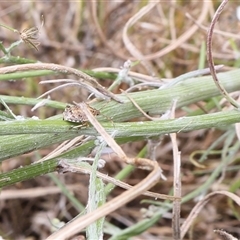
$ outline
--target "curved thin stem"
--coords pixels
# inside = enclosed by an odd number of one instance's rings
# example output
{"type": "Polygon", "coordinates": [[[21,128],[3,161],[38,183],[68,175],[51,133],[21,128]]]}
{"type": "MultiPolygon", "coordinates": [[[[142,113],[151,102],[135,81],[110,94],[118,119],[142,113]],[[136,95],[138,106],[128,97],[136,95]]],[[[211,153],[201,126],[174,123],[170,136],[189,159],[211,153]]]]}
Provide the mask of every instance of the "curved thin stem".
{"type": "Polygon", "coordinates": [[[211,73],[211,74],[216,85],[222,94],[234,107],[239,108],[240,108],[240,106],[237,101],[234,100],[228,93],[220,82],[216,74],[216,69],[215,71],[214,64],[212,54],[212,39],[214,27],[219,17],[225,6],[228,2],[228,0],[223,0],[223,2],[222,2],[217,10],[214,15],[208,31],[207,38],[207,59],[211,73]]]}

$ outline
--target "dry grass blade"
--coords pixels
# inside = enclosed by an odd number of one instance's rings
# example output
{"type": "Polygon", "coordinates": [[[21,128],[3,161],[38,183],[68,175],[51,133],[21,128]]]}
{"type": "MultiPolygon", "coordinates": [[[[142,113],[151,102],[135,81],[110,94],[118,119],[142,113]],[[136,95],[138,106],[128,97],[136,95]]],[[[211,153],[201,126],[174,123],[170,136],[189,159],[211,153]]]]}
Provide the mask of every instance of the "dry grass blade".
{"type": "MultiPolygon", "coordinates": [[[[173,239],[176,240],[180,239],[180,214],[181,206],[180,208],[181,202],[181,157],[181,153],[178,149],[177,138],[177,134],[173,132],[170,136],[172,144],[174,164],[173,163],[174,169],[174,179],[173,186],[174,196],[178,198],[173,203],[173,212],[172,223],[173,235],[173,239]]],[[[177,101],[175,100],[172,107],[171,112],[171,119],[175,119],[175,113],[176,105],[177,101]]]]}
{"type": "Polygon", "coordinates": [[[79,104],[79,105],[82,109],[82,110],[85,114],[87,117],[89,121],[95,128],[107,143],[118,156],[124,160],[127,158],[127,157],[123,151],[120,147],[113,139],[105,130],[92,114],[88,108],[88,106],[84,103],[79,104]]]}
{"type": "Polygon", "coordinates": [[[216,233],[220,236],[222,236],[220,237],[224,240],[238,240],[238,239],[234,237],[230,234],[222,230],[214,230],[214,233],[216,233]]]}
{"type": "MultiPolygon", "coordinates": [[[[26,189],[22,189],[16,190],[18,189],[11,190],[13,189],[7,190],[5,190],[1,191],[0,199],[1,201],[9,199],[22,199],[35,198],[39,197],[52,195],[61,193],[61,189],[59,189],[59,187],[52,186],[48,187],[37,187],[26,189]]],[[[67,189],[71,190],[72,191],[76,191],[82,186],[78,183],[79,184],[75,184],[67,185],[67,189]]]]}
{"type": "Polygon", "coordinates": [[[240,197],[230,192],[224,191],[216,191],[211,193],[206,196],[200,201],[195,205],[190,214],[181,227],[181,239],[183,239],[187,231],[190,227],[193,221],[197,216],[201,210],[208,202],[214,196],[219,194],[224,195],[230,198],[237,204],[240,206],[240,197]]]}
{"type": "MultiPolygon", "coordinates": [[[[230,38],[236,39],[240,39],[240,36],[237,34],[235,34],[228,32],[223,31],[215,29],[214,28],[213,33],[217,34],[230,38]]],[[[205,25],[200,24],[197,22],[196,21],[189,13],[186,13],[186,17],[193,21],[198,27],[207,32],[208,31],[208,27],[203,26],[205,25]]]]}
{"type": "MultiPolygon", "coordinates": [[[[124,161],[128,163],[135,164],[142,167],[149,167],[154,170],[143,180],[139,183],[133,187],[107,203],[96,210],[81,217],[76,219],[58,231],[47,238],[48,240],[59,239],[65,239],[77,233],[90,224],[100,218],[109,214],[125,204],[138,196],[153,186],[157,183],[162,175],[162,171],[158,166],[157,162],[146,159],[129,159],[122,150],[94,117],[86,104],[82,102],[81,106],[83,111],[86,115],[91,123],[101,135],[107,143],[118,155],[124,161]]],[[[67,166],[64,170],[67,170],[67,166]]]]}
{"type": "Polygon", "coordinates": [[[149,170],[153,169],[157,166],[151,160],[142,158],[130,158],[126,156],[126,155],[121,148],[114,140],[105,130],[93,115],[89,109],[86,103],[82,102],[84,103],[79,104],[79,105],[88,118],[90,123],[91,123],[103,138],[106,142],[118,156],[120,158],[128,164],[132,164],[138,167],[145,168],[149,170]]]}
{"type": "MultiPolygon", "coordinates": [[[[100,98],[101,98],[101,95],[100,95],[98,90],[97,90],[93,87],[87,84],[79,83],[79,81],[77,80],[73,80],[68,79],[64,80],[53,80],[47,81],[49,80],[39,82],[39,84],[46,84],[52,82],[50,83],[54,83],[67,82],[63,84],[53,88],[45,92],[38,97],[38,99],[42,98],[46,96],[49,96],[49,94],[59,90],[60,89],[68,87],[72,87],[75,86],[79,87],[83,87],[93,94],[94,94],[100,98]]],[[[104,95],[102,98],[105,99],[104,95]]]]}
{"type": "Polygon", "coordinates": [[[157,5],[160,1],[151,1],[138,12],[132,17],[131,17],[125,25],[123,31],[123,36],[122,36],[125,46],[131,54],[135,59],[139,59],[144,61],[144,64],[142,64],[144,67],[150,70],[150,68],[152,73],[153,71],[151,68],[151,67],[150,63],[144,60],[145,58],[141,52],[136,48],[134,44],[132,44],[127,35],[127,32],[130,27],[147,13],[157,5]]]}
{"type": "Polygon", "coordinates": [[[228,1],[229,0],[223,0],[214,15],[208,31],[207,40],[207,58],[209,67],[211,71],[211,74],[216,85],[224,97],[235,107],[239,109],[240,107],[240,106],[237,101],[234,100],[228,93],[220,82],[216,74],[216,69],[215,71],[214,64],[212,54],[212,39],[214,27],[217,22],[220,15],[228,1]]]}
{"type": "Polygon", "coordinates": [[[51,158],[57,157],[57,156],[70,149],[74,146],[76,146],[79,142],[83,143],[82,142],[87,139],[84,139],[84,136],[81,136],[77,137],[71,140],[66,141],[61,144],[57,147],[51,152],[46,156],[45,157],[40,159],[37,161],[35,162],[39,162],[47,160],[51,158]]]}
{"type": "Polygon", "coordinates": [[[150,120],[158,120],[161,118],[155,118],[150,116],[141,109],[140,107],[128,93],[122,90],[120,91],[125,94],[133,104],[146,118],[150,120]]]}
{"type": "MultiPolygon", "coordinates": [[[[142,82],[159,83],[160,81],[161,80],[157,77],[147,75],[132,71],[129,71],[128,74],[129,77],[134,78],[134,80],[136,80],[142,82]]],[[[122,70],[119,68],[102,67],[100,67],[102,68],[98,67],[100,68],[96,68],[92,69],[92,71],[97,72],[102,72],[117,73],[117,74],[122,70]]]]}
{"type": "MultiPolygon", "coordinates": [[[[64,170],[65,171],[74,172],[78,173],[91,174],[91,169],[87,168],[83,166],[75,166],[67,161],[67,160],[62,159],[59,166],[61,166],[64,170]]],[[[107,175],[97,171],[96,174],[98,177],[109,183],[111,183],[122,188],[127,190],[132,188],[133,186],[119,180],[113,178],[107,175]]],[[[163,194],[155,193],[150,191],[147,191],[142,193],[142,195],[148,196],[153,198],[156,199],[160,199],[173,201],[179,198],[176,198],[178,197],[163,194]]]]}
{"type": "MultiPolygon", "coordinates": [[[[152,53],[154,54],[144,55],[143,59],[146,60],[150,60],[163,57],[165,55],[172,51],[183,44],[185,42],[198,30],[198,26],[195,25],[190,28],[183,34],[175,40],[170,44],[163,49],[158,52],[152,53]]],[[[202,10],[201,8],[201,13],[198,18],[197,21],[200,25],[206,18],[212,3],[210,2],[212,1],[203,1],[202,10]]]]}
{"type": "Polygon", "coordinates": [[[109,214],[132,200],[143,192],[155,185],[159,180],[161,176],[162,172],[159,169],[157,164],[156,162],[154,170],[143,180],[139,183],[130,189],[126,191],[117,197],[108,202],[107,203],[96,210],[88,214],[76,219],[47,238],[47,240],[56,240],[54,239],[62,240],[74,235],[75,234],[79,232],[87,226],[98,219],[109,214]]]}
{"type": "Polygon", "coordinates": [[[123,54],[121,54],[121,51],[116,51],[116,49],[109,44],[106,37],[105,36],[102,30],[97,17],[97,1],[92,0],[90,1],[91,5],[91,12],[92,18],[94,22],[97,32],[101,40],[108,48],[114,55],[120,58],[126,60],[130,58],[128,57],[127,57],[123,54]]]}
{"type": "MultiPolygon", "coordinates": [[[[88,89],[87,86],[91,86],[91,87],[95,88],[98,93],[98,97],[100,97],[106,100],[108,99],[112,99],[120,103],[122,103],[122,101],[112,93],[111,92],[107,90],[101,85],[92,77],[86,74],[79,70],[69,67],[56,64],[46,63],[33,63],[35,64],[14,65],[15,66],[4,67],[0,69],[0,74],[1,74],[11,73],[20,71],[41,70],[49,70],[66,74],[72,74],[78,77],[79,79],[78,83],[82,85],[84,87],[88,89]]],[[[93,93],[96,94],[96,92],[93,93]]]]}

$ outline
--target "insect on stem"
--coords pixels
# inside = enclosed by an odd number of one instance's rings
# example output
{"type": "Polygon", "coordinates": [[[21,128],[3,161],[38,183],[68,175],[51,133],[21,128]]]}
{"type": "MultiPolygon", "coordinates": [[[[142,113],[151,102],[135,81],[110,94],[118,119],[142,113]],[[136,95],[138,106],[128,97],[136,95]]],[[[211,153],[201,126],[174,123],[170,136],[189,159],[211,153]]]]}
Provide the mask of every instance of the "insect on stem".
{"type": "MultiPolygon", "coordinates": [[[[79,123],[84,126],[88,126],[89,125],[89,121],[86,115],[82,110],[80,106],[75,103],[75,105],[67,105],[63,113],[63,120],[71,122],[79,123]]],[[[93,115],[96,116],[100,115],[100,111],[87,105],[89,110],[90,110],[93,115]]]]}

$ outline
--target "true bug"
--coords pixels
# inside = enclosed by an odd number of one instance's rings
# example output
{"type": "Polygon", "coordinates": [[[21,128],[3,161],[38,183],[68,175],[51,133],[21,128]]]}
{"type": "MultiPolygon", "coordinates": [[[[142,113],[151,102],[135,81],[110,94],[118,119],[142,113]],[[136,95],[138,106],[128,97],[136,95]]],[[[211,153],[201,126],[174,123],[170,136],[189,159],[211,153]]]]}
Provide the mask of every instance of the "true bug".
{"type": "MultiPolygon", "coordinates": [[[[71,122],[79,123],[84,126],[87,126],[89,121],[86,115],[82,110],[80,106],[76,105],[67,105],[63,113],[63,120],[71,122]]],[[[89,106],[88,107],[89,109],[94,116],[98,116],[100,113],[100,111],[96,109],[89,106]]]]}

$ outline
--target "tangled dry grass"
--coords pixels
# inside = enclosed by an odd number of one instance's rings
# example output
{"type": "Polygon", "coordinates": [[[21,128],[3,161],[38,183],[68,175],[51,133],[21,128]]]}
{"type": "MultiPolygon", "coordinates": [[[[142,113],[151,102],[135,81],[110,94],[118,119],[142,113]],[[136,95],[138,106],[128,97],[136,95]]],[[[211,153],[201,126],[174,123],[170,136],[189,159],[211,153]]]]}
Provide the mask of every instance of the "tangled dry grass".
{"type": "MultiPolygon", "coordinates": [[[[150,82],[154,83],[159,79],[170,79],[199,68],[199,64],[206,64],[206,61],[201,61],[199,57],[204,50],[206,35],[206,30],[220,1],[149,1],[146,5],[145,1],[17,1],[15,2],[0,2],[0,9],[1,22],[19,31],[36,26],[41,28],[38,40],[41,44],[36,51],[28,46],[23,44],[13,50],[12,54],[38,61],[60,64],[66,66],[83,69],[91,69],[113,72],[120,68],[128,59],[135,61],[141,58],[141,63],[135,65],[131,70],[147,77],[141,82],[150,82]],[[44,25],[41,27],[41,15],[44,15],[44,25]]],[[[66,222],[72,219],[78,212],[68,201],[66,197],[48,176],[42,176],[31,180],[19,183],[4,190],[1,197],[0,235],[5,239],[45,239],[49,236],[52,226],[51,219],[55,217],[66,222]]],[[[224,141],[219,141],[224,131],[220,129],[210,129],[178,134],[177,139],[181,152],[182,196],[201,186],[220,162],[224,141]],[[204,169],[192,164],[215,142],[219,142],[209,156],[204,169]]],[[[240,239],[239,206],[235,206],[227,197],[214,196],[198,215],[184,239],[202,239],[206,240],[219,239],[219,235],[214,233],[214,229],[224,229],[240,239]]],[[[239,57],[236,50],[239,46],[239,22],[234,11],[239,3],[235,1],[228,4],[220,18],[213,41],[213,55],[215,63],[225,65],[225,71],[239,65],[239,57]]],[[[158,162],[163,170],[167,180],[156,185],[151,191],[158,192],[161,188],[161,193],[168,194],[172,187],[173,179],[173,168],[171,144],[170,138],[166,136],[157,140],[155,155],[158,162]]],[[[141,196],[109,215],[107,220],[121,229],[127,228],[143,218],[142,208],[148,206],[139,202],[147,196],[141,196]]],[[[0,93],[6,95],[36,97],[50,89],[48,85],[39,85],[37,80],[45,80],[46,76],[36,80],[1,83],[0,93]]],[[[140,235],[130,239],[172,239],[172,217],[171,213],[166,213],[156,224],[140,235]]],[[[83,204],[87,202],[88,182],[88,176],[71,173],[58,176],[83,204]]],[[[218,190],[230,190],[233,184],[239,180],[239,168],[236,160],[226,168],[225,175],[219,176],[210,188],[211,191],[218,190]]],[[[86,100],[88,92],[73,88],[64,88],[51,94],[52,99],[56,99],[63,102],[81,101],[86,100]]],[[[8,171],[22,165],[36,161],[39,156],[35,153],[30,153],[20,157],[2,162],[2,171],[8,171]]],[[[136,156],[146,144],[146,140],[141,142],[125,144],[123,150],[128,156],[136,156]]],[[[5,47],[18,40],[19,35],[1,27],[0,38],[5,47]]],[[[116,157],[112,156],[104,171],[112,177],[124,166],[116,157]]],[[[181,221],[187,217],[201,196],[199,198],[188,201],[181,206],[181,221]]],[[[144,171],[138,170],[126,180],[129,184],[134,185],[147,176],[144,171]]],[[[44,110],[40,109],[36,112],[42,119],[57,114],[56,110],[44,110]]],[[[15,108],[22,115],[32,116],[29,107],[15,108]]],[[[117,187],[109,198],[113,198],[124,191],[117,187]]],[[[41,157],[47,155],[53,148],[40,150],[41,157]]],[[[99,80],[102,85],[109,86],[112,80],[99,80]]],[[[183,116],[183,109],[178,109],[175,116],[183,116]]],[[[129,84],[122,83],[119,89],[127,89],[129,84]]],[[[197,109],[196,105],[190,105],[189,110],[197,109]]],[[[239,189],[234,192],[240,195],[239,189]]],[[[239,152],[234,158],[239,158],[239,152]]],[[[107,233],[103,239],[108,239],[107,233]]]]}

